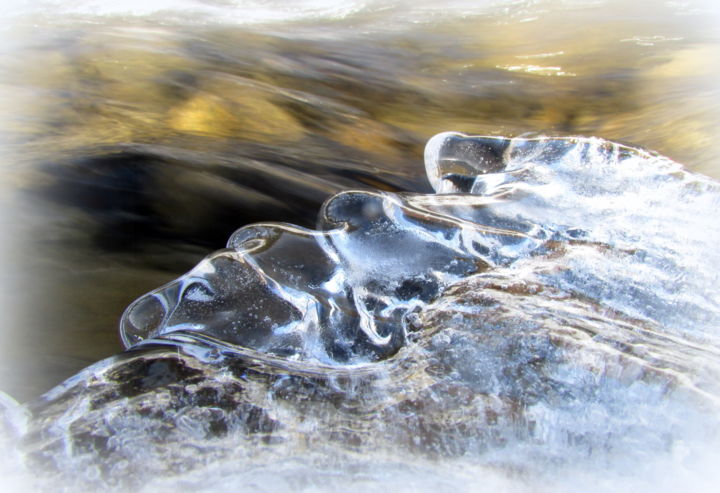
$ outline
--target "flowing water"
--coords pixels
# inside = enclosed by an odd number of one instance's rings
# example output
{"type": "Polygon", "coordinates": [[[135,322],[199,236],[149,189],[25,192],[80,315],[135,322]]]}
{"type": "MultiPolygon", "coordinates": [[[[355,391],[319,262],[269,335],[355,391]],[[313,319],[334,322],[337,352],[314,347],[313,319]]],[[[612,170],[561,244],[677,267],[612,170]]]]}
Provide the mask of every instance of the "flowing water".
{"type": "Polygon", "coordinates": [[[2,127],[2,359],[0,363],[0,431],[8,460],[2,473],[19,488],[170,490],[334,490],[549,491],[711,491],[720,443],[720,292],[717,288],[720,189],[715,130],[720,119],[718,9],[711,2],[513,1],[392,3],[311,1],[295,3],[179,1],[8,4],[0,52],[2,127]]]}

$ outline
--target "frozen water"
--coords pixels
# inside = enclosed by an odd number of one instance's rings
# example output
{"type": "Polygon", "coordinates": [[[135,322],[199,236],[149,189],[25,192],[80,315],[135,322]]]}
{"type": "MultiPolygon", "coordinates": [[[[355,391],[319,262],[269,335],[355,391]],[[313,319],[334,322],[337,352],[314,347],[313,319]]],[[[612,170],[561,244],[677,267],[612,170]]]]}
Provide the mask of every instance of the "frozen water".
{"type": "Polygon", "coordinates": [[[350,191],[331,197],[320,211],[316,230],[271,223],[246,226],[231,236],[226,249],[211,254],[186,275],[135,301],[122,316],[121,335],[129,351],[94,365],[35,402],[22,445],[26,462],[75,488],[130,487],[153,489],[335,490],[357,481],[366,490],[394,488],[466,491],[591,489],[601,491],[631,486],[634,491],[703,486],[712,475],[720,421],[720,357],[718,276],[720,227],[714,214],[720,201],[719,185],[653,153],[593,138],[498,138],[446,133],[432,138],[426,149],[426,172],[437,193],[429,195],[350,191]]]}
{"type": "Polygon", "coordinates": [[[598,139],[576,138],[505,139],[445,133],[432,138],[426,149],[426,168],[437,195],[403,195],[375,192],[345,192],[332,197],[322,208],[315,232],[287,224],[256,224],[240,229],[230,239],[226,249],[209,256],[187,275],[142,298],[128,308],[120,326],[127,347],[141,340],[178,331],[198,332],[227,343],[285,357],[331,365],[366,363],[394,355],[412,331],[411,316],[457,281],[513,263],[539,265],[551,258],[552,270],[544,274],[544,284],[587,297],[631,317],[658,322],[673,330],[700,333],[715,326],[720,295],[715,289],[713,269],[688,270],[720,261],[707,240],[719,231],[708,212],[718,205],[718,185],[682,171],[680,166],[660,156],[598,139]]]}

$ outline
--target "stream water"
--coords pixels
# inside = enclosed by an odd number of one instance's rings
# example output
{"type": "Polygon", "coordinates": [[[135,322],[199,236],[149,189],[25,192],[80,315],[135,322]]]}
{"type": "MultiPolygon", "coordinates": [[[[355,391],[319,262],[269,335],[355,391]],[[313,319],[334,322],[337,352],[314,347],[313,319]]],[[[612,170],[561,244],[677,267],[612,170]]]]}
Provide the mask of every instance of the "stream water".
{"type": "Polygon", "coordinates": [[[718,8],[711,2],[517,1],[452,2],[325,2],[163,1],[8,4],[0,54],[2,258],[0,396],[0,432],[8,460],[2,471],[12,486],[62,490],[337,490],[544,491],[708,491],[717,480],[720,414],[720,292],[717,288],[720,189],[715,130],[720,119],[718,8]]]}

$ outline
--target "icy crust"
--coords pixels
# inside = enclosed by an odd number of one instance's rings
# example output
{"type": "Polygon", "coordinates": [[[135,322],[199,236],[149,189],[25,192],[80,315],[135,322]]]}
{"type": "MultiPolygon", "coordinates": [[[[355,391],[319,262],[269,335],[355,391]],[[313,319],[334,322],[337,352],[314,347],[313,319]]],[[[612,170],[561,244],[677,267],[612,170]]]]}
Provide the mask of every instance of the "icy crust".
{"type": "Polygon", "coordinates": [[[563,255],[545,281],[635,317],[659,322],[678,330],[702,331],[717,319],[720,295],[715,288],[713,269],[702,269],[720,259],[708,238],[719,237],[717,224],[707,212],[717,209],[718,186],[710,181],[684,172],[678,164],[655,154],[594,138],[524,138],[474,137],[449,132],[432,138],[426,147],[426,171],[437,195],[420,195],[354,191],[341,193],[328,200],[319,214],[317,231],[286,224],[255,224],[236,231],[224,249],[209,256],[185,276],[137,300],[126,311],[121,322],[121,335],[126,348],[152,337],[188,331],[209,336],[233,345],[291,359],[330,365],[348,365],[372,362],[394,355],[414,330],[413,316],[455,282],[525,258],[563,255]]]}
{"type": "Polygon", "coordinates": [[[407,491],[496,491],[487,485],[502,479],[514,491],[554,491],[559,487],[610,492],[637,481],[641,491],[657,491],[657,487],[710,481],[715,465],[710,454],[720,443],[718,391],[705,383],[719,376],[717,345],[709,347],[670,337],[657,327],[608,312],[592,302],[543,286],[540,278],[547,265],[520,269],[501,268],[491,275],[472,276],[455,284],[418,316],[425,331],[392,358],[360,367],[325,368],[245,350],[241,351],[197,334],[174,334],[145,342],[129,352],[101,362],[57,388],[33,405],[33,423],[22,444],[29,468],[48,472],[44,481],[66,483],[69,491],[110,487],[114,490],[167,491],[176,488],[210,491],[295,491],[336,491],[359,480],[379,491],[390,483],[407,491]],[[575,474],[583,478],[577,485],[568,479],[575,474]]]}
{"type": "MultiPolygon", "coordinates": [[[[555,268],[545,276],[544,282],[573,292],[631,316],[658,322],[670,330],[715,336],[720,304],[717,271],[712,266],[719,265],[720,255],[712,245],[720,236],[720,225],[714,216],[720,202],[720,187],[710,179],[684,171],[682,166],[660,155],[596,138],[523,138],[475,137],[450,132],[434,136],[426,145],[425,158],[428,177],[439,194],[473,194],[483,205],[467,207],[463,204],[447,212],[492,227],[526,230],[541,228],[551,240],[532,254],[539,257],[559,248],[555,268]]],[[[434,203],[434,199],[420,196],[416,200],[434,203]]]]}
{"type": "Polygon", "coordinates": [[[426,166],[438,193],[430,195],[345,192],[325,203],[315,231],[282,224],[259,224],[242,228],[232,236],[226,249],[209,256],[187,275],[137,300],[124,314],[121,330],[129,351],[90,367],[33,403],[21,443],[29,469],[47,471],[38,481],[72,490],[114,487],[119,490],[336,491],[359,480],[371,490],[432,491],[546,491],[640,491],[707,490],[717,482],[716,451],[720,446],[720,351],[718,286],[719,186],[663,157],[598,139],[505,139],[448,133],[429,141],[426,166]]]}

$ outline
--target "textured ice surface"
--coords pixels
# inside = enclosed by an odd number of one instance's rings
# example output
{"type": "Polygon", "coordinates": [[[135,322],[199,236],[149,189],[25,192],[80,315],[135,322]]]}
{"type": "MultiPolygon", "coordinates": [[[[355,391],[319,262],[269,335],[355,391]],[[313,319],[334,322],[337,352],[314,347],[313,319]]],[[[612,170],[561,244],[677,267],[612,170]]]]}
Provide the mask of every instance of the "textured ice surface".
{"type": "Polygon", "coordinates": [[[130,351],[94,365],[35,402],[22,449],[25,462],[74,487],[232,490],[336,490],[356,483],[361,490],[495,491],[499,489],[616,491],[619,485],[630,490],[701,489],[711,483],[720,421],[720,357],[718,276],[720,228],[716,217],[720,196],[719,185],[659,155],[593,138],[495,138],[446,133],[433,137],[426,149],[427,174],[437,193],[425,195],[351,191],[335,195],[321,208],[316,231],[285,224],[259,224],[242,228],[230,238],[227,248],[211,255],[185,276],[135,301],[122,317],[121,334],[130,351]]]}
{"type": "Polygon", "coordinates": [[[446,133],[433,137],[426,149],[426,168],[437,195],[403,195],[375,192],[345,192],[332,197],[320,211],[317,230],[308,230],[287,224],[260,224],[243,227],[231,237],[225,250],[214,253],[183,277],[136,301],[125,313],[120,328],[127,347],[142,340],[179,331],[192,331],[232,344],[288,358],[335,365],[370,362],[395,354],[413,330],[410,317],[460,279],[529,259],[535,264],[551,256],[554,268],[544,276],[544,283],[590,298],[630,316],[663,323],[678,331],[714,329],[720,294],[715,288],[713,269],[699,269],[688,277],[688,269],[720,260],[707,238],[718,231],[711,213],[718,205],[718,185],[684,172],[678,164],[649,153],[598,139],[574,138],[503,139],[446,133]]]}

